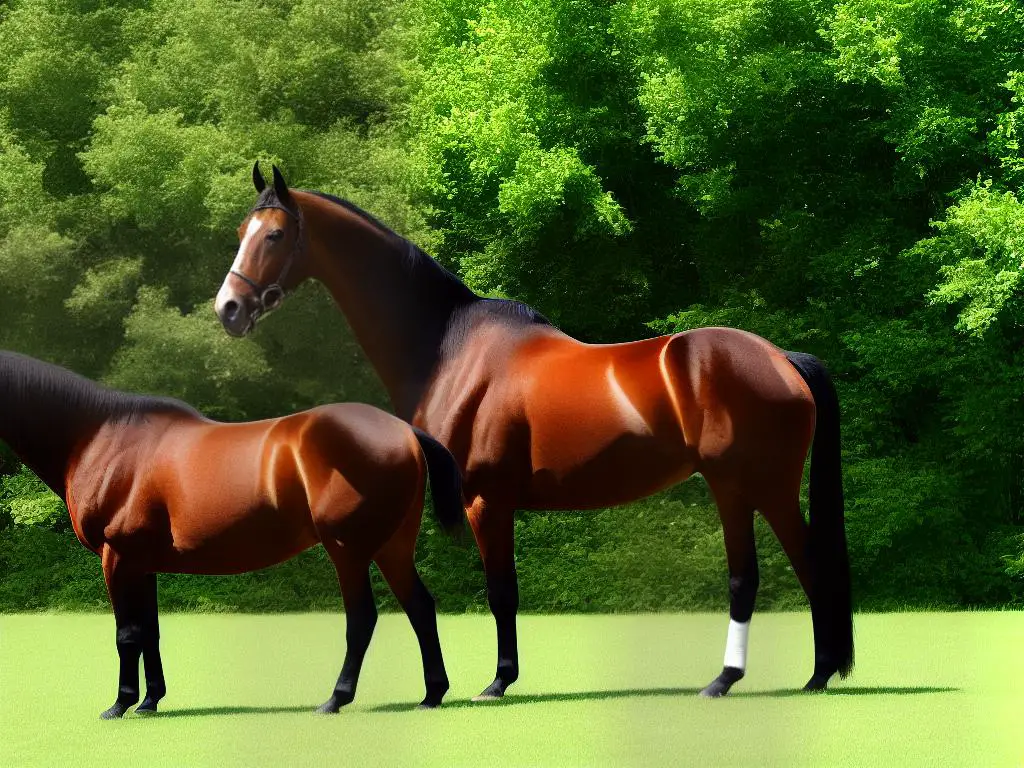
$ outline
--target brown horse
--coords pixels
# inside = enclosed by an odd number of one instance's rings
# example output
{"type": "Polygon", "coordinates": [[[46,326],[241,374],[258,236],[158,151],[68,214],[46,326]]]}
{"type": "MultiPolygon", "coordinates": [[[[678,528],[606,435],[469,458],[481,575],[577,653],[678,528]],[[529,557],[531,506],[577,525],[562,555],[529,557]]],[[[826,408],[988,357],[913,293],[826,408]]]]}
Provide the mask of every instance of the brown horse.
{"type": "Polygon", "coordinates": [[[678,483],[697,471],[705,477],[719,508],[727,553],[731,607],[723,671],[702,693],[721,696],[745,673],[747,632],[759,581],[752,516],[759,509],[777,534],[811,603],[816,653],[809,690],[823,689],[834,673],[846,676],[854,664],[849,568],[844,526],[837,397],[824,366],[810,355],[788,353],[757,336],[734,329],[708,328],[626,344],[592,345],[575,341],[519,302],[481,298],[424,253],[348,202],[320,193],[289,190],[278,169],[269,188],[256,166],[252,175],[260,197],[239,230],[242,245],[216,299],[216,311],[229,334],[243,335],[304,278],[317,278],[330,290],[388,391],[397,415],[433,434],[450,449],[463,470],[469,518],[485,565],[489,603],[498,627],[497,677],[478,698],[500,697],[519,674],[515,624],[518,594],[513,547],[513,514],[515,509],[583,509],[625,503],[678,483]],[[802,471],[813,438],[809,526],[798,504],[802,471]]]}
{"type": "Polygon", "coordinates": [[[155,712],[166,690],[159,650],[156,573],[232,574],[264,568],[288,559],[320,541],[336,567],[347,616],[347,647],[343,667],[332,695],[317,711],[333,712],[353,700],[360,670],[377,618],[369,576],[369,563],[375,561],[405,610],[417,636],[422,654],[426,692],[422,707],[438,706],[449,686],[438,638],[434,600],[416,573],[413,556],[421,519],[425,474],[429,473],[438,518],[447,530],[455,532],[464,520],[460,473],[449,452],[432,438],[379,409],[357,404],[331,405],[276,419],[232,425],[210,421],[180,401],[115,392],[58,367],[14,353],[0,351],[0,437],[67,505],[74,530],[81,543],[99,555],[117,625],[116,642],[120,665],[117,701],[101,717],[118,718],[139,700],[139,658],[143,657],[147,690],[138,712],[155,712]]]}

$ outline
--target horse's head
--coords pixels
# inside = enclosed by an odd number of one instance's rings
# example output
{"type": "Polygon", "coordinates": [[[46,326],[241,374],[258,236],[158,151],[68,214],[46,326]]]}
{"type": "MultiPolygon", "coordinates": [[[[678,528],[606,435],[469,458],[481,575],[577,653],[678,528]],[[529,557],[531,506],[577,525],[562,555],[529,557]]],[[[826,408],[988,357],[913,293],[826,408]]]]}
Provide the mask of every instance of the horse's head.
{"type": "Polygon", "coordinates": [[[243,336],[253,329],[258,318],[281,305],[286,293],[301,282],[301,270],[296,268],[305,247],[305,236],[301,210],[277,167],[273,167],[274,183],[269,188],[256,163],[253,168],[253,181],[259,197],[238,231],[241,246],[216,298],[215,310],[226,331],[234,336],[243,336]]]}

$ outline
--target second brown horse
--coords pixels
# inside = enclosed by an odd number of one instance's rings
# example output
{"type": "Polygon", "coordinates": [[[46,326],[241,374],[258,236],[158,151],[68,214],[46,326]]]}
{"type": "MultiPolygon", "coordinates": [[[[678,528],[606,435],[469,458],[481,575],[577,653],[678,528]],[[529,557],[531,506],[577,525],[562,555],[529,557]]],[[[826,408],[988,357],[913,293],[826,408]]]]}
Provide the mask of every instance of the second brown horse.
{"type": "Polygon", "coordinates": [[[438,637],[434,600],[415,571],[414,556],[428,471],[437,515],[448,532],[459,530],[463,520],[461,476],[450,454],[432,438],[378,409],[358,404],[329,405],[281,418],[233,425],[210,421],[182,402],[113,391],[58,367],[14,353],[0,351],[0,438],[67,504],[73,528],[82,544],[99,555],[117,625],[116,645],[120,660],[118,696],[103,718],[120,718],[139,698],[139,659],[143,658],[147,690],[138,712],[154,712],[166,689],[159,649],[156,573],[232,574],[269,567],[322,542],[336,569],[347,615],[347,645],[343,668],[330,698],[318,710],[329,714],[353,700],[363,659],[378,619],[368,574],[374,560],[410,619],[422,652],[426,694],[421,706],[437,707],[449,686],[438,637]]]}
{"type": "Polygon", "coordinates": [[[628,502],[680,482],[695,472],[704,476],[716,500],[724,530],[731,602],[723,670],[702,693],[719,697],[745,674],[748,629],[758,585],[753,520],[759,510],[778,536],[810,601],[816,654],[809,690],[823,689],[833,674],[847,675],[854,663],[850,578],[844,524],[838,402],[829,375],[816,357],[784,351],[758,336],[731,328],[707,328],[625,344],[591,345],[571,338],[521,302],[481,298],[429,256],[351,204],[324,194],[289,189],[276,167],[272,186],[253,168],[259,199],[239,230],[241,245],[217,298],[216,310],[227,332],[240,336],[306,277],[326,284],[389,393],[397,415],[434,435],[450,449],[464,471],[469,516],[485,565],[489,603],[498,626],[497,676],[478,698],[499,698],[519,674],[516,628],[518,592],[513,543],[513,517],[515,509],[585,509],[628,502]],[[802,472],[813,439],[809,523],[804,520],[799,501],[802,472]]]}

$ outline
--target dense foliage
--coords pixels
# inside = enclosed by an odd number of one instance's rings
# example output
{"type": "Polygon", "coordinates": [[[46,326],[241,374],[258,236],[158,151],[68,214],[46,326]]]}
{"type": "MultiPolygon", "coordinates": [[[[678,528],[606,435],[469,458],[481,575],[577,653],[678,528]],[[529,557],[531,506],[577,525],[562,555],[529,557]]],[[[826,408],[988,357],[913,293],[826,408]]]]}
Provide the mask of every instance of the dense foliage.
{"type": "MultiPolygon", "coordinates": [[[[254,196],[247,176],[254,158],[279,163],[294,184],[348,197],[436,255],[478,291],[527,300],[573,335],[592,341],[622,340],[709,324],[735,325],[823,358],[835,374],[843,407],[848,526],[857,602],[863,608],[903,605],[998,605],[1024,602],[1024,306],[1019,285],[1024,281],[1024,7],[1006,0],[349,0],[136,0],[11,0],[0,5],[0,345],[49,359],[121,387],[182,397],[215,418],[254,418],[339,399],[385,403],[379,385],[324,291],[310,285],[245,341],[228,339],[210,308],[235,246],[235,230],[254,196]]],[[[524,609],[620,610],[725,606],[724,560],[714,512],[698,484],[625,508],[584,515],[533,514],[518,521],[524,609]]],[[[98,567],[74,540],[55,500],[7,455],[0,495],[0,609],[102,603],[98,567]]],[[[166,579],[173,606],[263,609],[319,606],[334,598],[330,569],[316,552],[273,572],[231,580],[166,579]]],[[[476,552],[444,543],[428,523],[421,554],[426,578],[448,608],[484,607],[476,552]]],[[[763,605],[795,605],[796,585],[770,535],[761,529],[763,605]]]]}

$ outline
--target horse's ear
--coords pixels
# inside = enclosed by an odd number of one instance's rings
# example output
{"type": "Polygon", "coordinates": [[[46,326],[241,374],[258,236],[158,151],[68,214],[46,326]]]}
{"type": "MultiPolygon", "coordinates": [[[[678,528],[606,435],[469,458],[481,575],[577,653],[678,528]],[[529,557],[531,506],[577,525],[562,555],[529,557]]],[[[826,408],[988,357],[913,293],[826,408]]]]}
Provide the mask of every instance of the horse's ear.
{"type": "Polygon", "coordinates": [[[262,192],[266,187],[266,182],[259,168],[258,159],[254,164],[252,172],[252,179],[257,192],[262,192]]]}
{"type": "Polygon", "coordinates": [[[290,200],[290,193],[286,182],[282,174],[276,165],[272,166],[274,179],[274,189],[278,198],[282,203],[286,201],[290,200]]]}

